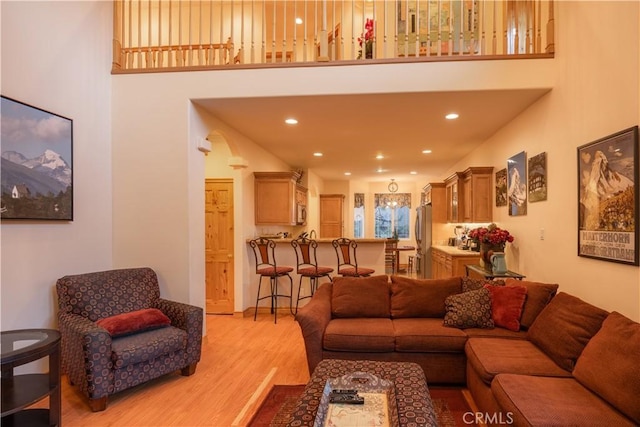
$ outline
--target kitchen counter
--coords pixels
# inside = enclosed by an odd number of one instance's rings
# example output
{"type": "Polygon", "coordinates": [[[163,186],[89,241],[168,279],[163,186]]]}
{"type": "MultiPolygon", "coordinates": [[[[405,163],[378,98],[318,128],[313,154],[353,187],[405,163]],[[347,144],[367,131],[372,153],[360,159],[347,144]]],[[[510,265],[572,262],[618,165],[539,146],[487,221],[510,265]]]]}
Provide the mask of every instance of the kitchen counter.
{"type": "MultiPolygon", "coordinates": [[[[367,243],[385,243],[386,239],[371,239],[363,238],[361,239],[354,239],[358,244],[367,243]]],[[[290,242],[296,239],[292,238],[277,238],[275,237],[270,239],[277,243],[286,243],[290,244],[290,242]]],[[[327,243],[331,244],[336,238],[316,238],[315,241],[319,243],[327,243]]],[[[247,243],[251,241],[253,239],[247,239],[247,243]]]]}
{"type": "Polygon", "coordinates": [[[457,247],[444,245],[433,245],[431,248],[439,250],[449,255],[454,256],[480,256],[480,253],[475,251],[458,249],[457,247]]]}

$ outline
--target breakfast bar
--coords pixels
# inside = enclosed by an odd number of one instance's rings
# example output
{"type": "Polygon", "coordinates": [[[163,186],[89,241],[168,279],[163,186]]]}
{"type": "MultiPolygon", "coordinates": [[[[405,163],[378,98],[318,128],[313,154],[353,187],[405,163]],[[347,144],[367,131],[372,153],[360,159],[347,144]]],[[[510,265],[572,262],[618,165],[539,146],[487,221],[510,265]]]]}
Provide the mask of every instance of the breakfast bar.
{"type": "MultiPolygon", "coordinates": [[[[358,266],[363,267],[371,268],[375,270],[374,275],[378,275],[385,274],[385,253],[384,248],[386,239],[368,239],[354,239],[357,243],[357,258],[358,266]]],[[[291,267],[295,270],[290,274],[292,278],[294,286],[294,306],[300,276],[296,272],[296,257],[293,247],[291,246],[292,238],[276,238],[272,239],[276,244],[275,256],[278,267],[283,266],[287,266],[291,267]]],[[[334,269],[331,277],[337,276],[337,256],[334,248],[332,244],[334,238],[321,238],[315,239],[318,244],[316,255],[319,266],[330,267],[334,269]]],[[[259,275],[254,275],[251,279],[249,286],[249,301],[255,301],[255,296],[257,295],[259,275]]],[[[249,261],[249,269],[255,272],[255,259],[253,255],[252,250],[248,243],[250,239],[247,242],[247,258],[249,261]]],[[[288,279],[279,279],[283,289],[288,288],[288,279]]],[[[305,304],[301,300],[300,305],[305,304]]],[[[267,300],[264,305],[268,304],[267,300]]],[[[283,306],[280,302],[278,305],[283,306]]]]}

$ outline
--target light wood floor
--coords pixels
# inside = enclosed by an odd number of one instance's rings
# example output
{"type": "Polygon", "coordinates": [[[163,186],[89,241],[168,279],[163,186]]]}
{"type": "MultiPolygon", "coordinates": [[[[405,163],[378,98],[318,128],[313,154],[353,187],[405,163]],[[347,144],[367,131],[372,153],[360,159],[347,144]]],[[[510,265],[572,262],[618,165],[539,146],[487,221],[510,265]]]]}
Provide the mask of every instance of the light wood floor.
{"type": "Polygon", "coordinates": [[[274,324],[273,315],[258,313],[258,320],[233,316],[206,316],[206,336],[203,340],[202,357],[195,374],[189,377],[169,375],[109,397],[108,407],[104,412],[92,413],[87,404],[74,387],[70,386],[64,377],[62,383],[62,427],[91,426],[154,426],[207,426],[222,427],[245,426],[273,384],[305,384],[309,379],[302,336],[298,325],[291,314],[278,314],[278,323],[274,324]]]}

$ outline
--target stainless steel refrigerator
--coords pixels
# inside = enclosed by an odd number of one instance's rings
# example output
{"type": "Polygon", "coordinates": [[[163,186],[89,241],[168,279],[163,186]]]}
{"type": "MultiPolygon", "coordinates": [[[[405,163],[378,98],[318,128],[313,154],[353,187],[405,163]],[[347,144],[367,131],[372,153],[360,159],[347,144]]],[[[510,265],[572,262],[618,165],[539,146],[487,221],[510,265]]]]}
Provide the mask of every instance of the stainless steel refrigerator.
{"type": "Polygon", "coordinates": [[[416,218],[414,230],[414,236],[416,243],[418,277],[425,278],[432,278],[431,259],[432,231],[432,206],[429,204],[417,207],[416,210],[416,218]]]}

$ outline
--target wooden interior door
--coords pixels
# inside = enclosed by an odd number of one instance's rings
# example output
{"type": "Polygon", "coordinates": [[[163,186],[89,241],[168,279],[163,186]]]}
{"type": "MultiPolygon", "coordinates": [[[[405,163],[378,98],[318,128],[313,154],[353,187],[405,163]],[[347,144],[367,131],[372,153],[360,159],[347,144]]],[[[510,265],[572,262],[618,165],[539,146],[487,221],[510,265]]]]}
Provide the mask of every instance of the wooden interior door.
{"type": "Polygon", "coordinates": [[[234,248],[233,233],[234,229],[233,216],[233,181],[229,179],[206,179],[205,186],[205,248],[206,310],[207,314],[234,314],[234,277],[233,262],[234,248]]]}
{"type": "Polygon", "coordinates": [[[343,209],[345,196],[342,194],[320,194],[320,237],[325,238],[338,238],[343,236],[344,228],[344,216],[343,209]]]}

